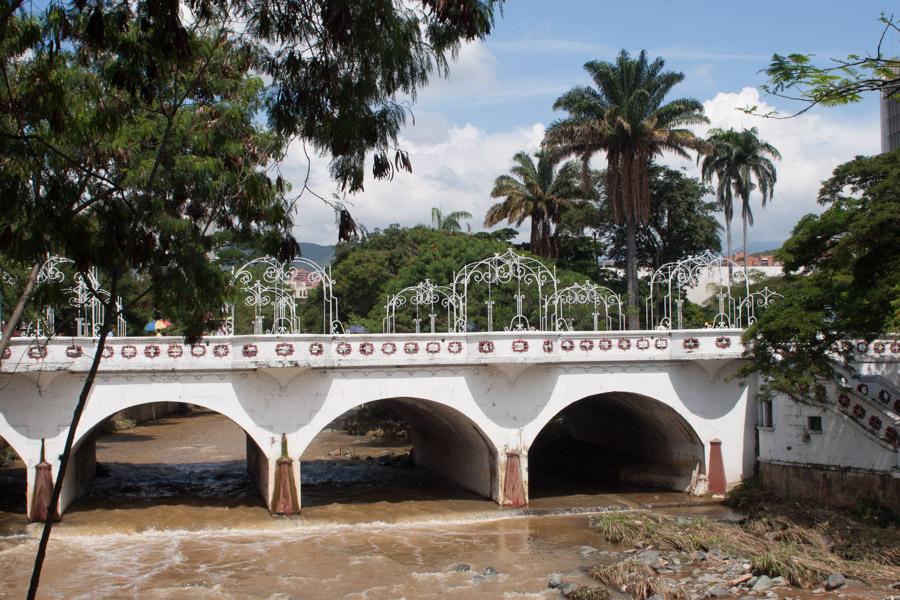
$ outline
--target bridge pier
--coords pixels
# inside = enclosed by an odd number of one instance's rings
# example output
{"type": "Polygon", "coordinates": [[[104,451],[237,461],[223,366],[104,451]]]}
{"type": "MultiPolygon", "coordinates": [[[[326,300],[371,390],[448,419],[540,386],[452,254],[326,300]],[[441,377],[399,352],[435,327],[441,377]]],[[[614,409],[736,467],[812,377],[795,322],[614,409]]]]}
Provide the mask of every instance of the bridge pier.
{"type": "Polygon", "coordinates": [[[282,454],[277,457],[271,457],[259,447],[250,435],[246,435],[246,457],[248,473],[250,477],[254,482],[270,513],[288,516],[299,513],[301,508],[300,499],[300,475],[299,460],[291,459],[288,452],[286,435],[282,435],[282,454]]]}

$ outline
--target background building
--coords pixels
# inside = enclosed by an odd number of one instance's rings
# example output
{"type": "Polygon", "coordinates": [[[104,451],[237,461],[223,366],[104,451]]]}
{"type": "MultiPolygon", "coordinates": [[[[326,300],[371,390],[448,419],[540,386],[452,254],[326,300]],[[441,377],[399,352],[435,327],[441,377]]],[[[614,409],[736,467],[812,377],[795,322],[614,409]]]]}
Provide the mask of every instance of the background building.
{"type": "MultiPolygon", "coordinates": [[[[880,100],[881,128],[881,152],[889,152],[900,148],[900,91],[897,90],[900,86],[895,85],[884,90],[880,100]]],[[[894,71],[900,74],[900,68],[895,68],[894,71]]]]}

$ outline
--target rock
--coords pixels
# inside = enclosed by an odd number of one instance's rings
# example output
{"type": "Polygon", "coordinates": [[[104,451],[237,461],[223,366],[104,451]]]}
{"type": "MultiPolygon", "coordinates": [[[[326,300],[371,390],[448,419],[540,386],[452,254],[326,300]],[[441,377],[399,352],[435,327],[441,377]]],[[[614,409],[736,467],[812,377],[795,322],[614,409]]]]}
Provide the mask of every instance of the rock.
{"type": "Polygon", "coordinates": [[[664,597],[658,594],[654,594],[654,595],[647,597],[647,600],[664,600],[664,597]]]}
{"type": "Polygon", "coordinates": [[[458,563],[450,568],[450,571],[455,572],[467,572],[471,570],[471,565],[464,563],[458,563]]]}
{"type": "Polygon", "coordinates": [[[776,577],[772,579],[772,584],[775,586],[782,586],[786,585],[785,579],[781,576],[776,577]]]}
{"type": "Polygon", "coordinates": [[[498,574],[497,570],[495,568],[488,566],[483,569],[481,574],[486,577],[490,576],[494,576],[498,574]]]}
{"type": "Polygon", "coordinates": [[[708,590],[709,596],[713,598],[725,598],[730,596],[730,592],[727,590],[720,587],[713,587],[708,590]]]}
{"type": "Polygon", "coordinates": [[[737,600],[755,600],[755,597],[750,595],[744,595],[746,596],[742,596],[737,600]]]}
{"type": "Polygon", "coordinates": [[[772,580],[766,575],[761,575],[752,587],[752,591],[764,591],[768,589],[773,586],[772,580]]]}
{"type": "Polygon", "coordinates": [[[481,575],[477,574],[472,578],[473,582],[478,583],[479,583],[484,580],[484,577],[481,575]]]}
{"type": "Polygon", "coordinates": [[[562,587],[563,583],[561,575],[557,573],[554,573],[550,575],[548,583],[548,587],[552,589],[556,589],[562,587]]]}
{"type": "Polygon", "coordinates": [[[559,588],[559,592],[564,596],[572,593],[578,589],[576,585],[572,583],[565,583],[559,588]]]}
{"type": "Polygon", "coordinates": [[[660,558],[660,553],[657,551],[648,550],[640,552],[636,555],[636,559],[648,565],[652,565],[656,563],[660,558]]]}
{"type": "Polygon", "coordinates": [[[831,573],[828,577],[825,583],[825,590],[830,591],[838,589],[845,585],[846,585],[846,580],[842,574],[838,573],[831,573]]]}
{"type": "Polygon", "coordinates": [[[719,549],[714,549],[709,552],[709,554],[716,558],[722,558],[725,556],[723,552],[719,549]]]}
{"type": "Polygon", "coordinates": [[[595,548],[590,546],[580,546],[578,551],[582,556],[586,556],[590,554],[596,553],[599,551],[595,548]]]}
{"type": "Polygon", "coordinates": [[[752,588],[759,579],[759,577],[758,576],[754,576],[745,582],[746,587],[752,588]]]}
{"type": "Polygon", "coordinates": [[[707,560],[707,555],[704,551],[700,550],[698,550],[691,555],[691,557],[694,561],[701,562],[707,560]]]}

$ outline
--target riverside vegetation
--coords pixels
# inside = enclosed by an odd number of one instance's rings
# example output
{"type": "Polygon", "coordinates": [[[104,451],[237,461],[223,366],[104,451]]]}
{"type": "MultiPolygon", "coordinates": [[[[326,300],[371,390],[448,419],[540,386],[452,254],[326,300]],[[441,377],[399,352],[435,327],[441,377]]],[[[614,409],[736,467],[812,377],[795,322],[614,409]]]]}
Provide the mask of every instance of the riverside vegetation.
{"type": "Polygon", "coordinates": [[[844,589],[849,585],[870,590],[900,588],[900,548],[897,544],[897,522],[889,512],[877,510],[867,503],[853,512],[833,510],[819,505],[786,501],[751,485],[745,485],[730,494],[725,503],[746,515],[737,523],[668,516],[646,512],[610,512],[593,519],[593,525],[606,541],[631,547],[615,562],[593,568],[589,573],[601,586],[571,586],[563,595],[572,600],[592,600],[610,598],[610,590],[620,590],[640,600],[649,598],[675,600],[699,597],[728,597],[763,592],[781,586],[791,586],[819,592],[844,589]]]}

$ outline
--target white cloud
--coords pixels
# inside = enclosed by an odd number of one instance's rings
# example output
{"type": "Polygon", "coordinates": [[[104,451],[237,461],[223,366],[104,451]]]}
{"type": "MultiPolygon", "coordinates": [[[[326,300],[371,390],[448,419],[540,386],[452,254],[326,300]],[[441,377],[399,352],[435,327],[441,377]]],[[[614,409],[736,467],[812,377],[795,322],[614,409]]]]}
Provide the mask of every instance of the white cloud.
{"type": "MultiPolygon", "coordinates": [[[[510,170],[512,156],[520,150],[535,151],[543,138],[544,126],[539,124],[498,133],[488,133],[470,124],[462,126],[449,125],[443,119],[422,115],[429,118],[419,119],[413,136],[401,135],[400,146],[409,151],[414,173],[399,172],[392,181],[373,181],[368,176],[365,191],[348,198],[354,218],[369,229],[382,228],[393,223],[409,226],[429,223],[431,207],[438,207],[445,212],[463,210],[473,213],[472,230],[480,230],[483,216],[494,200],[489,196],[495,177],[510,170]]],[[[329,207],[311,195],[304,195],[299,206],[296,234],[301,241],[329,244],[335,243],[337,235],[333,212],[329,207]]],[[[310,188],[329,198],[335,186],[327,179],[327,159],[314,157],[310,188]]],[[[306,162],[301,146],[295,146],[283,168],[285,175],[295,182],[302,182],[306,171],[306,162]]]]}
{"type": "MultiPolygon", "coordinates": [[[[775,108],[762,99],[757,88],[747,87],[736,93],[719,92],[713,99],[704,102],[705,111],[711,122],[710,127],[741,129],[757,126],[761,138],[775,146],[782,155],[782,160],[777,162],[778,178],[773,201],[763,209],[758,197],[752,200],[755,223],[750,232],[750,240],[779,241],[786,238],[799,218],[809,212],[822,212],[816,200],[821,182],[830,176],[836,166],[857,156],[878,153],[880,141],[877,114],[866,120],[854,121],[845,119],[837,109],[808,113],[789,119],[774,119],[751,116],[737,109],[756,105],[763,114],[775,108]]],[[[667,157],[665,162],[673,166],[684,167],[692,174],[698,174],[695,160],[688,161],[667,157]]],[[[736,221],[735,240],[739,239],[740,224],[736,221]]],[[[708,128],[695,128],[699,134],[705,135],[708,128]]]]}

